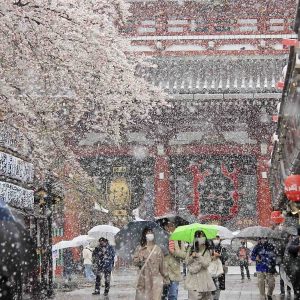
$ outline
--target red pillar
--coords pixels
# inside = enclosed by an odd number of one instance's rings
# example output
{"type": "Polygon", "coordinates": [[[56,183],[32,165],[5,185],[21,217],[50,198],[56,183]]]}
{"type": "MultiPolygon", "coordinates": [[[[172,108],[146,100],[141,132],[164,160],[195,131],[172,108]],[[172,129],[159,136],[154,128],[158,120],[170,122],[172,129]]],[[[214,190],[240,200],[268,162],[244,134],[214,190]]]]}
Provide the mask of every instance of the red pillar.
{"type": "Polygon", "coordinates": [[[272,205],[270,188],[269,183],[268,176],[268,172],[267,159],[263,157],[258,157],[257,160],[257,205],[258,219],[259,225],[264,226],[270,226],[270,216],[272,209],[272,205]]]}
{"type": "MultiPolygon", "coordinates": [[[[64,220],[64,240],[71,240],[75,237],[79,235],[80,235],[80,220],[78,217],[78,211],[67,210],[65,213],[64,220]]],[[[79,261],[80,259],[80,253],[79,248],[71,248],[73,253],[73,257],[74,259],[79,261]]]]}
{"type": "Polygon", "coordinates": [[[166,156],[156,156],[154,175],[155,176],[154,180],[155,196],[155,216],[161,216],[170,212],[171,210],[171,202],[170,183],[170,179],[169,158],[166,156]]]}
{"type": "Polygon", "coordinates": [[[64,221],[64,239],[66,240],[70,240],[79,235],[80,234],[79,225],[78,212],[68,210],[65,212],[64,221]]]}

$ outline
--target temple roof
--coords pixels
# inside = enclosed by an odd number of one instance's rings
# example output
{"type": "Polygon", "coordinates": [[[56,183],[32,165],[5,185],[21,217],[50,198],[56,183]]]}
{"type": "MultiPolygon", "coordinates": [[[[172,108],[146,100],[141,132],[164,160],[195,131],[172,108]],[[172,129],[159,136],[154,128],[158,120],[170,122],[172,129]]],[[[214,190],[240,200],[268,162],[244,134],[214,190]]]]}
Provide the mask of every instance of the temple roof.
{"type": "Polygon", "coordinates": [[[218,94],[222,93],[227,94],[254,93],[282,93],[276,89],[276,84],[280,79],[283,68],[287,60],[287,56],[238,56],[210,57],[206,56],[200,57],[160,57],[152,58],[152,62],[157,66],[152,68],[146,67],[138,67],[137,74],[143,77],[171,94],[218,94]]]}

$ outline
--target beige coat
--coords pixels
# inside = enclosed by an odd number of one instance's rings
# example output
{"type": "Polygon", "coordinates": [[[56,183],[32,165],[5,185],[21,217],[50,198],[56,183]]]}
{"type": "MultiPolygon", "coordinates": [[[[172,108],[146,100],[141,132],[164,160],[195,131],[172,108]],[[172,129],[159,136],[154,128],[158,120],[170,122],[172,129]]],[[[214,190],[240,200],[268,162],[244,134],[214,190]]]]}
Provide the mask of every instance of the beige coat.
{"type": "Polygon", "coordinates": [[[174,245],[175,247],[174,252],[171,253],[165,257],[165,266],[170,280],[173,281],[181,281],[182,278],[180,269],[180,265],[181,259],[185,260],[186,256],[186,252],[183,247],[184,246],[180,247],[178,241],[174,241],[174,245]]]}
{"type": "Polygon", "coordinates": [[[206,292],[211,292],[216,290],[216,288],[212,278],[208,271],[208,267],[211,261],[211,256],[209,250],[206,251],[203,256],[204,249],[201,249],[195,258],[191,256],[189,252],[186,261],[188,269],[187,276],[185,282],[185,288],[190,291],[201,293],[206,292]]]}
{"type": "MultiPolygon", "coordinates": [[[[136,295],[135,300],[161,300],[163,285],[164,277],[167,281],[167,276],[164,265],[164,256],[162,251],[160,247],[156,246],[154,251],[145,266],[142,270],[138,272],[138,278],[136,290],[136,295]]],[[[143,247],[139,246],[136,250],[134,256],[133,261],[135,265],[140,267],[144,264],[151,252],[154,246],[147,246],[143,247]]]]}
{"type": "Polygon", "coordinates": [[[86,247],[83,249],[82,256],[84,261],[84,265],[92,265],[92,256],[93,250],[88,247],[86,247]]]}

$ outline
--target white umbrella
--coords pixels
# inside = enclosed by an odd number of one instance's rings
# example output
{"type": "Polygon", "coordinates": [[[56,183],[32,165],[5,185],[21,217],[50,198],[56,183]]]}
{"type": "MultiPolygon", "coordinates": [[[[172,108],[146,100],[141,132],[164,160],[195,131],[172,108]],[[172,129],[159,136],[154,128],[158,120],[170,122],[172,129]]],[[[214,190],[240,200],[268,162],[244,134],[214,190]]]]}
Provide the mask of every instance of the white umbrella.
{"type": "Polygon", "coordinates": [[[72,247],[76,247],[75,243],[72,241],[61,241],[56,244],[52,246],[52,251],[59,250],[72,247]]]}
{"type": "Polygon", "coordinates": [[[76,245],[79,246],[86,246],[92,241],[96,239],[92,237],[87,235],[80,235],[76,237],[71,241],[76,245]]]}
{"type": "Polygon", "coordinates": [[[215,225],[215,226],[218,230],[218,235],[219,235],[221,239],[230,239],[234,238],[234,234],[227,228],[223,226],[215,225]]]}
{"type": "Polygon", "coordinates": [[[240,230],[239,230],[232,232],[234,236],[235,236],[240,233],[240,230]]]}
{"type": "Polygon", "coordinates": [[[221,241],[221,245],[225,246],[226,245],[231,245],[232,243],[231,239],[225,239],[221,241]]]}
{"type": "Polygon", "coordinates": [[[109,243],[113,245],[115,244],[114,238],[116,234],[120,231],[120,229],[114,226],[108,225],[98,225],[89,230],[88,232],[88,236],[89,236],[96,239],[99,238],[103,237],[107,239],[108,239],[109,243]]]}

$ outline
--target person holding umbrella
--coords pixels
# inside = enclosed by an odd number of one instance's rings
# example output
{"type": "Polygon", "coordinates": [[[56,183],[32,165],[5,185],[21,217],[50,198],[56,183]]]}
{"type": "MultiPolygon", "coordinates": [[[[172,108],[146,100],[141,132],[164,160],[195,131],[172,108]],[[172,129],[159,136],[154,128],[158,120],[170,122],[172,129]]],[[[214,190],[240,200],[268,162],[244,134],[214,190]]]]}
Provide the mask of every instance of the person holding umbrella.
{"type": "Polygon", "coordinates": [[[268,287],[267,295],[267,299],[270,300],[272,299],[272,295],[275,287],[275,278],[276,268],[275,270],[276,262],[275,247],[270,243],[268,242],[267,238],[259,238],[258,243],[254,248],[251,254],[251,260],[256,262],[256,269],[258,281],[258,287],[260,292],[261,300],[266,298],[265,289],[266,283],[268,287]]]}
{"type": "Polygon", "coordinates": [[[91,294],[95,295],[99,295],[100,293],[101,278],[102,274],[104,275],[105,283],[105,287],[104,296],[107,296],[109,292],[110,286],[111,273],[114,265],[115,252],[112,246],[111,246],[106,238],[101,237],[99,240],[99,244],[94,250],[92,254],[93,263],[95,267],[96,273],[95,291],[91,294]]]}
{"type": "Polygon", "coordinates": [[[73,253],[71,249],[70,248],[66,248],[63,252],[63,275],[65,279],[65,282],[66,284],[71,281],[72,277],[72,274],[74,270],[74,264],[73,253]]]}
{"type": "MultiPolygon", "coordinates": [[[[169,254],[165,258],[165,264],[168,275],[170,280],[170,284],[164,287],[164,291],[163,295],[162,300],[177,300],[179,283],[181,280],[180,261],[186,258],[186,253],[184,249],[184,245],[180,241],[176,241],[170,240],[169,243],[169,254]]],[[[164,227],[165,230],[171,234],[173,233],[176,228],[175,224],[171,221],[167,221],[164,227]]]]}
{"type": "Polygon", "coordinates": [[[297,236],[290,241],[287,247],[288,254],[290,255],[290,264],[292,264],[288,267],[291,269],[290,276],[294,291],[294,299],[296,300],[300,300],[300,225],[298,225],[297,230],[297,236]]]}
{"type": "Polygon", "coordinates": [[[163,284],[169,284],[169,280],[165,269],[164,262],[164,256],[162,251],[160,247],[155,244],[155,237],[152,229],[148,227],[145,227],[142,233],[140,244],[137,248],[134,254],[133,258],[133,262],[139,269],[139,273],[137,283],[135,300],[161,300],[163,287],[163,284]]]}
{"type": "Polygon", "coordinates": [[[205,233],[202,231],[197,231],[194,236],[193,246],[189,249],[186,260],[188,271],[185,283],[185,287],[188,291],[188,300],[208,300],[212,299],[212,294],[216,289],[214,282],[208,270],[208,268],[212,260],[210,249],[205,233]]]}
{"type": "Polygon", "coordinates": [[[92,270],[92,257],[93,249],[88,245],[83,249],[82,254],[84,267],[84,271],[86,279],[89,281],[93,281],[95,278],[95,276],[92,270]]]}

